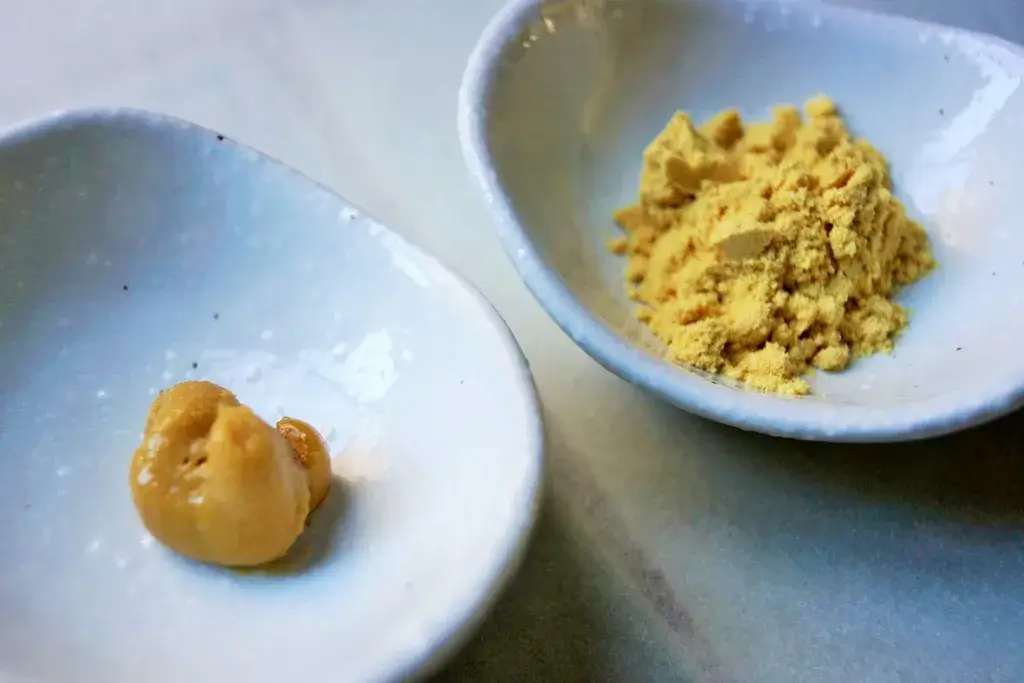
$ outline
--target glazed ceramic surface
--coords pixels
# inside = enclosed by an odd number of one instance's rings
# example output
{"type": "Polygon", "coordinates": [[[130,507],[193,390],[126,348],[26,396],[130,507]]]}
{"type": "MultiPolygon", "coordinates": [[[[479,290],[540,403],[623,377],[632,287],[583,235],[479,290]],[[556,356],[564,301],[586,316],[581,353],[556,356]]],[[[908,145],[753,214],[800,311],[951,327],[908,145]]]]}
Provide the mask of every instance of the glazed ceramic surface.
{"type": "Polygon", "coordinates": [[[848,10],[813,2],[660,0],[570,2],[514,0],[488,25],[473,54],[460,92],[460,127],[467,163],[487,199],[505,249],[533,294],[565,332],[605,367],[692,412],[746,429],[799,438],[842,441],[880,441],[918,438],[949,432],[990,419],[1018,407],[1024,395],[1024,356],[1017,352],[1024,332],[1024,233],[1017,228],[1024,176],[1016,161],[1024,152],[1018,123],[1024,115],[1024,52],[998,39],[909,20],[848,10]],[[636,322],[621,278],[623,262],[606,251],[607,240],[619,234],[610,217],[615,208],[635,201],[642,151],[677,109],[689,110],[698,121],[726,107],[738,107],[746,118],[766,117],[775,103],[800,103],[821,92],[838,101],[855,134],[866,137],[889,157],[897,193],[929,232],[940,269],[899,297],[912,311],[912,322],[892,354],[858,361],[845,372],[811,377],[814,396],[797,400],[757,394],[665,362],[663,347],[636,322]]]}
{"type": "Polygon", "coordinates": [[[0,137],[0,502],[0,601],[8,628],[0,642],[0,679],[3,683],[241,681],[390,681],[420,674],[438,665],[480,617],[515,564],[534,518],[542,454],[542,428],[530,376],[515,341],[489,303],[439,262],[307,179],[256,152],[187,122],[135,111],[94,110],[58,115],[0,137]],[[331,494],[288,559],[269,569],[237,573],[189,563],[163,549],[143,529],[130,502],[128,464],[151,400],[160,389],[191,377],[225,384],[269,421],[285,413],[311,421],[331,444],[336,480],[331,494]]]}

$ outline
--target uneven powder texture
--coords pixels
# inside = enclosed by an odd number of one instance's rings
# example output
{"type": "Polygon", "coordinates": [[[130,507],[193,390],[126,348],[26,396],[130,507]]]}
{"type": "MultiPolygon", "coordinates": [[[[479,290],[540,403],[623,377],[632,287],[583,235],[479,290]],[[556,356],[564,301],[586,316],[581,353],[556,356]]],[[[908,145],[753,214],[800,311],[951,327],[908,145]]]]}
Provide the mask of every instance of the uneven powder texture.
{"type": "Polygon", "coordinates": [[[890,299],[900,289],[927,274],[935,265],[924,229],[906,216],[904,206],[892,195],[887,159],[866,141],[852,138],[831,99],[819,96],[805,104],[806,122],[794,106],[776,106],[772,122],[745,125],[735,110],[723,111],[697,130],[686,113],[678,112],[645,151],[638,203],[614,214],[627,236],[613,241],[612,251],[628,256],[626,275],[631,297],[642,304],[636,315],[662,340],[675,361],[740,381],[754,389],[788,395],[808,395],[810,385],[801,377],[813,367],[829,371],[844,370],[854,357],[891,350],[894,339],[908,322],[908,311],[890,299]]]}

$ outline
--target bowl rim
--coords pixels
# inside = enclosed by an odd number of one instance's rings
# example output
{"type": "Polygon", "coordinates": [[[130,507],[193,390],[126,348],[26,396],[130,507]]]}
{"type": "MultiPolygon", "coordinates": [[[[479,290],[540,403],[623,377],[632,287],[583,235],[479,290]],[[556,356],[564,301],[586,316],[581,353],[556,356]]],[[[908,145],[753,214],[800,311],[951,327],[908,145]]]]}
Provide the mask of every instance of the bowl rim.
{"type": "Polygon", "coordinates": [[[545,487],[544,474],[547,443],[546,426],[538,390],[527,359],[512,330],[494,305],[475,284],[434,253],[399,234],[338,192],[273,156],[201,124],[177,116],[136,107],[95,105],[57,109],[0,127],[0,152],[66,130],[98,123],[185,130],[190,134],[216,136],[219,142],[280,169],[355,211],[362,218],[371,221],[404,243],[422,258],[450,277],[476,305],[475,312],[495,333],[509,365],[510,377],[523,410],[527,428],[524,440],[522,477],[516,482],[521,503],[509,518],[509,523],[481,579],[480,590],[459,604],[437,630],[436,635],[391,662],[382,674],[385,680],[424,680],[448,663],[471,638],[499,600],[522,564],[539,517],[545,487]]]}
{"type": "MultiPolygon", "coordinates": [[[[499,241],[525,285],[547,314],[580,348],[604,368],[691,413],[749,431],[809,441],[876,443],[918,440],[948,434],[999,418],[1024,404],[1024,378],[1012,377],[984,383],[970,392],[948,392],[900,406],[856,406],[782,397],[726,387],[641,351],[590,313],[536,250],[496,172],[489,147],[488,128],[492,114],[490,106],[504,59],[530,25],[542,19],[541,9],[566,0],[509,0],[485,27],[469,57],[458,93],[458,130],[465,163],[491,214],[499,241]]],[[[882,21],[892,30],[912,31],[915,35],[923,30],[950,32],[970,41],[973,47],[1005,61],[1009,55],[1024,76],[1024,49],[998,37],[897,16],[829,5],[816,0],[798,3],[781,0],[753,0],[767,4],[786,4],[789,11],[840,17],[850,30],[875,30],[882,21]]],[[[723,4],[748,5],[751,0],[722,0],[723,4]]]]}

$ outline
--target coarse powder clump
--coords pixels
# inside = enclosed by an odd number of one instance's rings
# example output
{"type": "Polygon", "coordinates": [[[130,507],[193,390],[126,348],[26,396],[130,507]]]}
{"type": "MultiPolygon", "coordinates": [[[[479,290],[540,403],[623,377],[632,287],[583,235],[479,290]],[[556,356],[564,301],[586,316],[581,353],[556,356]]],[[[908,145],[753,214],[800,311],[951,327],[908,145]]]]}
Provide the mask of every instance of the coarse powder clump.
{"type": "Polygon", "coordinates": [[[645,151],[638,203],[617,211],[614,218],[627,235],[612,242],[611,250],[628,257],[625,276],[633,299],[642,304],[636,314],[667,346],[674,361],[740,381],[754,389],[788,395],[807,395],[811,389],[803,377],[812,367],[834,372],[846,368],[854,357],[892,350],[894,339],[908,322],[908,311],[891,299],[901,287],[920,279],[935,266],[925,230],[907,216],[903,205],[893,195],[887,159],[867,141],[852,138],[834,103],[822,95],[805,104],[806,121],[794,106],[776,106],[771,122],[745,125],[736,110],[724,110],[697,130],[686,113],[678,112],[645,151]]]}

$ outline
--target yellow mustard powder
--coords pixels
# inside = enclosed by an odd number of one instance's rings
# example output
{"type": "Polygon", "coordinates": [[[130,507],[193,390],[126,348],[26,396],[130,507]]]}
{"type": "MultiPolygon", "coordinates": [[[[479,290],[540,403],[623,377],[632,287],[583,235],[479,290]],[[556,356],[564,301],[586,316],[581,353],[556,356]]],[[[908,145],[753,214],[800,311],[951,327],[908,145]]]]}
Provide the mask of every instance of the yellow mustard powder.
{"type": "Polygon", "coordinates": [[[678,112],[644,152],[638,203],[615,212],[615,220],[627,234],[611,243],[613,252],[627,256],[626,277],[631,297],[641,304],[636,317],[666,344],[674,361],[740,381],[753,389],[787,395],[807,395],[811,389],[802,375],[815,368],[834,372],[846,368],[854,357],[892,350],[894,339],[908,322],[908,312],[892,299],[899,288],[920,279],[935,266],[926,233],[893,195],[887,159],[871,144],[850,134],[833,101],[820,95],[805,104],[806,121],[795,106],[776,106],[771,122],[744,124],[736,110],[725,110],[696,129],[687,113],[678,112]]]}

